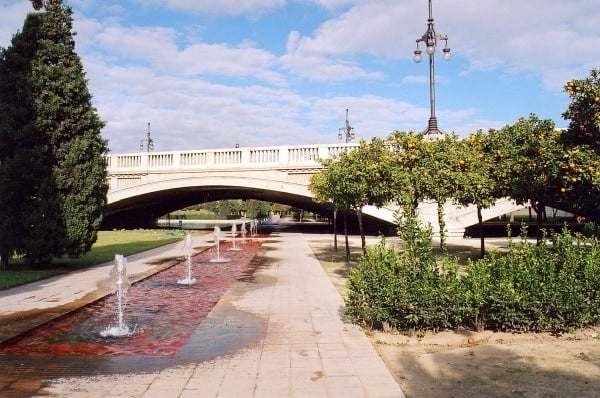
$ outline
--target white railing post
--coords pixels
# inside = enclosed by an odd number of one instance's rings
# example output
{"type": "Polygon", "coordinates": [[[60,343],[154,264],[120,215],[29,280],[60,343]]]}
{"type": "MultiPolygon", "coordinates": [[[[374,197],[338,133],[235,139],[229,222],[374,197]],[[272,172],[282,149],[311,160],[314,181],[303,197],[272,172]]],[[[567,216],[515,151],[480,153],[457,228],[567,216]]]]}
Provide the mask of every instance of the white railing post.
{"type": "Polygon", "coordinates": [[[141,162],[141,168],[143,169],[147,169],[149,165],[149,153],[147,152],[142,152],[141,154],[140,152],[141,162]]]}
{"type": "Polygon", "coordinates": [[[285,147],[279,148],[279,163],[284,166],[286,167],[289,166],[289,147],[287,146],[285,147]]]}
{"type": "Polygon", "coordinates": [[[250,156],[251,150],[248,148],[242,148],[241,151],[241,162],[242,166],[246,166],[250,164],[251,161],[250,156]]]}
{"type": "Polygon", "coordinates": [[[319,159],[325,159],[329,158],[329,145],[325,146],[320,146],[318,149],[318,155],[319,159]]]}

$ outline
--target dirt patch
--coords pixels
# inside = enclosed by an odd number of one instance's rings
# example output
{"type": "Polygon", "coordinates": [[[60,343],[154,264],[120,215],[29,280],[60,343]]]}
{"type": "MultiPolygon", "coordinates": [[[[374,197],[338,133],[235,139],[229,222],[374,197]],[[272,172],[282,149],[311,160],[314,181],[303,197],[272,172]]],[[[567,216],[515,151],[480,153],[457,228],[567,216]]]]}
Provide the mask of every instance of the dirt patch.
{"type": "Polygon", "coordinates": [[[600,334],[598,328],[581,330],[575,333],[556,336],[541,333],[527,334],[494,333],[488,331],[480,333],[464,332],[445,332],[428,335],[421,338],[382,332],[367,333],[371,341],[408,398],[415,397],[597,397],[600,390],[600,334]]]}
{"type": "MultiPolygon", "coordinates": [[[[515,334],[486,331],[478,333],[464,330],[429,333],[422,336],[409,336],[394,332],[369,331],[365,332],[408,398],[425,397],[433,398],[468,397],[600,397],[600,328],[589,328],[560,336],[543,333],[529,333],[515,334]]],[[[343,298],[346,293],[345,281],[349,270],[357,264],[352,261],[347,263],[334,254],[330,242],[323,242],[323,236],[318,240],[308,240],[314,252],[343,298]]],[[[357,253],[357,246],[353,244],[353,254],[357,253]]],[[[472,251],[461,247],[466,253],[472,251]]]]}

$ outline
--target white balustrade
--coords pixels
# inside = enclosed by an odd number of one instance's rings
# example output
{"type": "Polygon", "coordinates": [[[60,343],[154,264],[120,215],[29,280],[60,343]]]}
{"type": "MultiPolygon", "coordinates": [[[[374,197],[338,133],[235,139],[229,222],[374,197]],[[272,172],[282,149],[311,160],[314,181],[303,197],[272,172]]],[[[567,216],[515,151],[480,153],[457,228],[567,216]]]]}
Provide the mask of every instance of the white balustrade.
{"type": "Polygon", "coordinates": [[[116,156],[117,161],[115,166],[120,169],[125,168],[137,168],[141,167],[142,163],[142,155],[111,155],[111,156],[116,156]]]}
{"type": "Polygon", "coordinates": [[[148,156],[148,167],[169,167],[173,166],[173,153],[150,153],[148,156]]]}
{"type": "Polygon", "coordinates": [[[207,152],[185,152],[180,154],[180,166],[206,166],[208,163],[208,156],[209,156],[207,152]]]}
{"type": "Polygon", "coordinates": [[[147,152],[124,154],[111,154],[106,156],[108,174],[144,173],[154,171],[200,170],[204,169],[265,168],[279,169],[294,168],[309,168],[320,167],[319,159],[338,157],[340,153],[355,148],[357,144],[344,144],[291,146],[224,149],[162,152],[147,152]]]}
{"type": "Polygon", "coordinates": [[[219,165],[229,165],[233,164],[237,165],[241,164],[242,155],[241,154],[241,150],[220,150],[214,152],[214,164],[219,165]]]}
{"type": "Polygon", "coordinates": [[[279,157],[280,151],[277,149],[251,149],[250,152],[250,160],[249,158],[250,163],[279,163],[279,157]]]}

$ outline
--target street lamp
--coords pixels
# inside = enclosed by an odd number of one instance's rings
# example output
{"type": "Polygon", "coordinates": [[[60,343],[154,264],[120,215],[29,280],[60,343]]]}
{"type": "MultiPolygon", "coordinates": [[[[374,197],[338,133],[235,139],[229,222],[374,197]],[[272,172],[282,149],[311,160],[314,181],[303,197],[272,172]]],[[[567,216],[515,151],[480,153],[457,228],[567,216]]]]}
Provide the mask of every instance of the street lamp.
{"type": "Polygon", "coordinates": [[[340,128],[339,127],[338,138],[341,140],[344,136],[345,138],[345,142],[347,143],[353,139],[355,138],[354,131],[353,133],[354,128],[350,126],[348,119],[348,109],[346,109],[346,115],[345,126],[340,128]]]}
{"type": "Polygon", "coordinates": [[[145,140],[141,140],[140,143],[140,151],[143,152],[145,147],[147,151],[148,152],[153,151],[154,147],[153,141],[150,134],[150,124],[148,121],[147,128],[147,137],[145,140]]]}
{"type": "Polygon", "coordinates": [[[432,1],[429,0],[429,14],[427,31],[422,36],[416,40],[416,48],[414,52],[414,62],[419,63],[422,59],[422,53],[418,43],[423,42],[426,47],[425,51],[429,57],[429,71],[430,93],[430,116],[427,128],[424,132],[425,137],[428,135],[433,136],[442,134],[437,125],[437,120],[435,114],[435,89],[434,66],[434,56],[438,42],[442,40],[446,43],[443,49],[443,60],[450,60],[450,49],[447,42],[449,38],[445,35],[435,33],[434,24],[434,20],[432,14],[432,1]]]}

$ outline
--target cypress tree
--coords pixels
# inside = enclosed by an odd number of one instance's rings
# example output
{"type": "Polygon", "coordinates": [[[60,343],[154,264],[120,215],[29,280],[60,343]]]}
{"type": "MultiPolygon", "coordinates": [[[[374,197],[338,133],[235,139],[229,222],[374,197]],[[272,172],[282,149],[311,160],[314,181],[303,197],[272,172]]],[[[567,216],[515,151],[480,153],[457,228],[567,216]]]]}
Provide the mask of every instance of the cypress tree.
{"type": "MultiPolygon", "coordinates": [[[[36,127],[46,134],[51,152],[53,168],[53,177],[62,217],[59,224],[65,229],[62,251],[71,256],[78,256],[87,252],[96,239],[106,201],[106,165],[104,155],[107,149],[107,144],[100,133],[105,124],[99,117],[91,102],[92,97],[87,86],[87,82],[81,61],[75,50],[74,32],[72,30],[72,9],[64,4],[62,0],[50,0],[43,2],[44,10],[37,49],[32,66],[32,96],[36,127]]],[[[41,5],[39,1],[33,1],[34,7],[41,5]]]]}
{"type": "Polygon", "coordinates": [[[6,269],[8,260],[14,253],[27,255],[37,261],[48,258],[57,251],[56,236],[60,236],[60,225],[55,222],[60,211],[55,197],[51,169],[50,154],[45,135],[38,130],[33,121],[35,113],[32,105],[31,90],[31,80],[32,60],[37,48],[37,41],[41,24],[40,14],[30,14],[25,21],[23,31],[14,35],[10,48],[0,50],[0,269],[6,269]],[[34,247],[37,249],[30,252],[27,247],[34,247]]]}
{"type": "Polygon", "coordinates": [[[29,14],[25,21],[23,31],[15,35],[9,48],[0,50],[0,267],[5,268],[9,258],[13,253],[24,254],[30,262],[47,263],[51,256],[69,255],[78,256],[88,251],[96,239],[106,201],[106,166],[104,156],[108,146],[99,133],[104,125],[93,106],[81,62],[75,51],[72,28],[72,10],[60,0],[32,1],[36,10],[45,7],[45,12],[29,14]]]}

